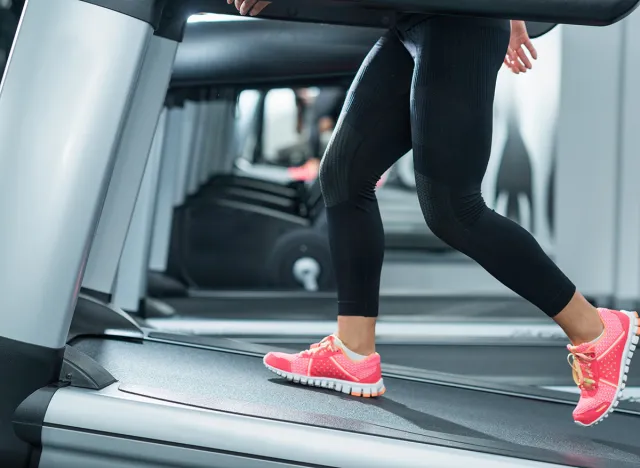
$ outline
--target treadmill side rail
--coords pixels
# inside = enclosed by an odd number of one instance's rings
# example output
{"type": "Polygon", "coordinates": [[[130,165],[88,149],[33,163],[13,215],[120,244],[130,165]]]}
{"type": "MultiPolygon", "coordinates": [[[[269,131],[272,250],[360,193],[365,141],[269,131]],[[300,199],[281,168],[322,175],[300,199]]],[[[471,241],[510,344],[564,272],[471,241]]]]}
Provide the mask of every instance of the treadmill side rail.
{"type": "Polygon", "coordinates": [[[81,465],[68,464],[82,453],[84,466],[96,466],[92,460],[109,460],[110,467],[125,467],[134,459],[141,466],[167,467],[171,466],[219,468],[258,466],[340,466],[346,468],[386,468],[391,464],[395,467],[431,467],[472,466],[479,468],[551,467],[556,465],[424,444],[254,417],[240,414],[214,411],[166,402],[119,391],[116,384],[98,392],[68,387],[58,390],[51,401],[44,422],[41,468],[57,466],[63,461],[67,468],[81,465]],[[230,463],[232,457],[242,457],[242,463],[230,463]]]}

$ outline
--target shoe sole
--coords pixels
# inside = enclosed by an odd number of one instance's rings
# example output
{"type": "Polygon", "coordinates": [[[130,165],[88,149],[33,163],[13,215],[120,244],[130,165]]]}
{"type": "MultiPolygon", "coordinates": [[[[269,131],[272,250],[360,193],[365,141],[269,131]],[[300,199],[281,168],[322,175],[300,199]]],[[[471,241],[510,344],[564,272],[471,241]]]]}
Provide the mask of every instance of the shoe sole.
{"type": "Polygon", "coordinates": [[[283,371],[269,365],[263,361],[266,368],[291,382],[298,384],[323,388],[339,392],[353,396],[366,398],[373,397],[373,398],[382,396],[386,391],[382,378],[376,384],[360,384],[353,382],[337,379],[310,377],[283,371]]]}
{"type": "Polygon", "coordinates": [[[617,391],[612,402],[605,412],[597,419],[593,423],[585,424],[577,421],[573,421],[577,424],[584,427],[590,427],[596,425],[608,417],[617,407],[625,389],[627,380],[627,375],[629,371],[632,357],[640,340],[638,335],[639,331],[640,319],[637,312],[621,311],[629,317],[629,332],[626,344],[625,351],[622,356],[620,364],[621,368],[617,391]]]}

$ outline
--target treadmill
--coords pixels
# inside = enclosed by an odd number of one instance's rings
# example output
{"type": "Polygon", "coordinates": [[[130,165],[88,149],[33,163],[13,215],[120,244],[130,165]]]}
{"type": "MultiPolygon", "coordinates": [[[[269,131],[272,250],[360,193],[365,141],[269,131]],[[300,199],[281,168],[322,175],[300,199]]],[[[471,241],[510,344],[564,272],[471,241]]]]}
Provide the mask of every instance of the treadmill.
{"type": "MultiPolygon", "coordinates": [[[[133,218],[142,198],[114,207],[116,190],[131,173],[141,174],[136,185],[141,191],[157,180],[157,171],[123,171],[123,158],[157,161],[164,119],[160,111],[182,26],[189,11],[231,12],[227,3],[195,2],[184,12],[184,4],[165,3],[161,18],[155,18],[155,2],[51,0],[29,0],[0,90],[0,139],[3,143],[0,212],[4,223],[0,245],[3,324],[1,335],[0,454],[5,467],[292,467],[296,466],[369,467],[447,467],[452,466],[497,467],[633,467],[640,462],[634,431],[640,420],[637,405],[621,404],[607,425],[588,432],[570,422],[571,402],[556,393],[528,393],[444,375],[421,376],[413,370],[387,369],[388,398],[356,400],[271,379],[260,361],[265,349],[232,342],[138,330],[126,314],[111,304],[115,284],[123,285],[122,272],[93,276],[93,291],[85,285],[88,257],[101,258],[119,249],[118,263],[126,259],[122,245],[96,244],[102,232],[121,232],[123,227],[104,219],[133,218]],[[69,334],[72,319],[77,323],[87,312],[121,324],[86,334],[69,334]],[[147,122],[156,114],[159,131],[147,122]],[[77,298],[82,285],[86,293],[77,298]]],[[[519,16],[563,22],[609,25],[629,13],[637,2],[617,1],[601,2],[562,2],[552,10],[530,0],[518,3],[519,16]]],[[[313,5],[295,10],[284,1],[273,6],[269,15],[317,21],[386,22],[404,4],[380,0],[372,11],[346,2],[337,11],[313,5]]],[[[463,14],[459,6],[443,6],[436,0],[426,0],[418,6],[406,4],[406,9],[463,14]]],[[[474,14],[497,16],[494,3],[474,6],[474,14]]]]}

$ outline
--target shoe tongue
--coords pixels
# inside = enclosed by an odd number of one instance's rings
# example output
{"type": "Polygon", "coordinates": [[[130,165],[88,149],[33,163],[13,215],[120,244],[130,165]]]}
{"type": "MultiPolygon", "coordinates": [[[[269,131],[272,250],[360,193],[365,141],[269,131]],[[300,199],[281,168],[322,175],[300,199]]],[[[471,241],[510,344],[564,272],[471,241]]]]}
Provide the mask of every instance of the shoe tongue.
{"type": "Polygon", "coordinates": [[[583,343],[579,345],[575,346],[569,344],[567,347],[568,350],[573,353],[579,353],[584,354],[589,353],[594,351],[595,347],[594,343],[586,342],[588,343],[583,343]]]}
{"type": "Polygon", "coordinates": [[[337,346],[342,347],[344,346],[341,340],[334,334],[327,336],[326,340],[337,346]]]}

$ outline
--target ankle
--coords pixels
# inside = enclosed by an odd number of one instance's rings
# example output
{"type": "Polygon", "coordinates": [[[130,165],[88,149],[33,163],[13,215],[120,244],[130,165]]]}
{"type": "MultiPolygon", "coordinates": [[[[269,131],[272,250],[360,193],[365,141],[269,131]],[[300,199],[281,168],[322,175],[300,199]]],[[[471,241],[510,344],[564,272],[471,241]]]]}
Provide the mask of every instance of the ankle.
{"type": "Polygon", "coordinates": [[[601,319],[599,311],[584,298],[579,292],[575,292],[574,296],[567,306],[558,314],[553,319],[563,330],[571,342],[575,346],[593,341],[601,336],[604,330],[604,324],[601,319]]]}
{"type": "Polygon", "coordinates": [[[338,329],[335,335],[341,340],[344,346],[355,353],[366,356],[375,352],[375,331],[376,317],[351,316],[338,316],[338,329]]]}
{"type": "Polygon", "coordinates": [[[565,328],[565,332],[573,345],[577,346],[585,343],[589,343],[594,341],[601,337],[604,332],[604,324],[598,315],[596,321],[592,316],[591,320],[578,320],[565,328]]]}
{"type": "Polygon", "coordinates": [[[336,335],[341,342],[342,342],[343,346],[354,353],[364,356],[368,356],[375,352],[375,339],[364,339],[361,337],[344,337],[336,333],[336,335]]]}

